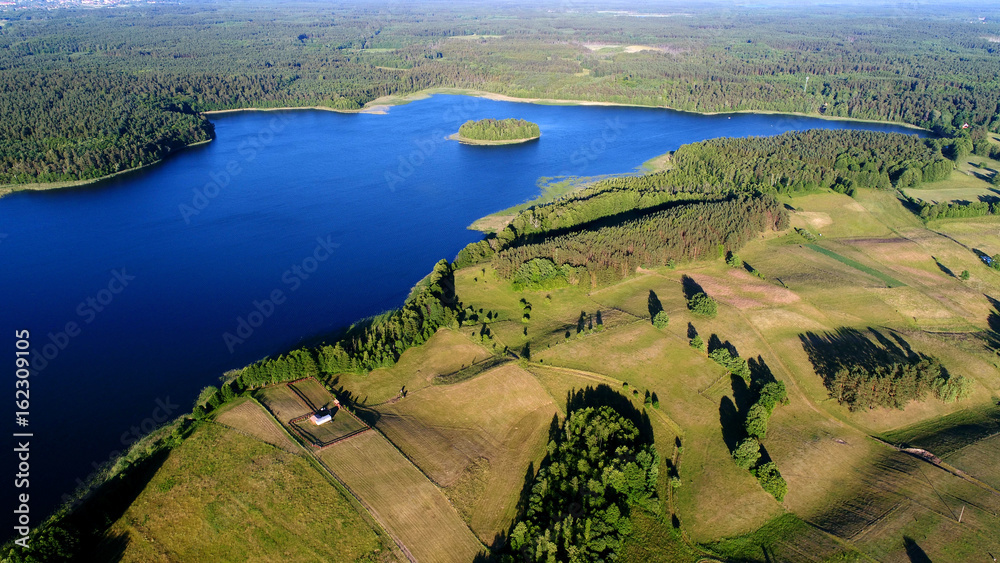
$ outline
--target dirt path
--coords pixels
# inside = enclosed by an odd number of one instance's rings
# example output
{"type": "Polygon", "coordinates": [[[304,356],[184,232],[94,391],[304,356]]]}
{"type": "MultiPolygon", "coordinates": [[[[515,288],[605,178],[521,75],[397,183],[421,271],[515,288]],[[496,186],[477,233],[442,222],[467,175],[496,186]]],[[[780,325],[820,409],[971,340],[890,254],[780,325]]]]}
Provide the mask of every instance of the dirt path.
{"type": "MultiPolygon", "coordinates": [[[[544,363],[529,362],[530,366],[564,372],[584,378],[603,383],[610,383],[620,387],[623,382],[606,375],[577,369],[543,364],[544,363]]],[[[684,436],[683,429],[674,421],[659,409],[647,409],[647,412],[652,412],[657,416],[680,437],[684,436]]]]}

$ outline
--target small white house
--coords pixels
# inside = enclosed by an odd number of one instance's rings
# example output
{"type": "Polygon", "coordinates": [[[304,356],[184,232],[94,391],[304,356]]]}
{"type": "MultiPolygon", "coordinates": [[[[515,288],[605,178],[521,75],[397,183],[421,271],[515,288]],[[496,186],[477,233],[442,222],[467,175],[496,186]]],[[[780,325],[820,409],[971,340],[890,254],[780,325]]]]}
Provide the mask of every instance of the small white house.
{"type": "Polygon", "coordinates": [[[322,408],[314,413],[309,419],[316,425],[320,425],[328,422],[332,420],[332,413],[326,408],[322,408]]]}

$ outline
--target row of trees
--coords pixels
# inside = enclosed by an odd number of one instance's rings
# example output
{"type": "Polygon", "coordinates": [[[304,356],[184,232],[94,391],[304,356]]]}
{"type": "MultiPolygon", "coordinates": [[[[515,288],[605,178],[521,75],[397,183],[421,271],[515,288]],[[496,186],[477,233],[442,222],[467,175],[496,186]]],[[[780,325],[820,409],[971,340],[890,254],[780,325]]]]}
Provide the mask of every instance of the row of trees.
{"type": "Polygon", "coordinates": [[[631,531],[629,513],[632,507],[654,507],[660,459],[652,445],[643,441],[635,425],[610,406],[580,408],[570,413],[554,440],[549,443],[547,456],[534,479],[524,515],[515,524],[509,538],[509,552],[503,556],[505,561],[562,562],[584,563],[614,560],[623,540],[631,531]]]}
{"type": "Polygon", "coordinates": [[[509,118],[500,120],[492,119],[484,119],[476,121],[469,120],[459,127],[459,135],[467,139],[490,141],[500,141],[530,139],[540,136],[540,130],[537,124],[521,119],[509,118]]]}
{"type": "Polygon", "coordinates": [[[765,438],[770,417],[777,406],[788,403],[786,388],[782,382],[769,381],[757,387],[761,382],[756,380],[750,390],[758,397],[745,412],[743,429],[745,437],[738,443],[732,453],[737,465],[750,471],[758,480],[763,489],[781,502],[789,490],[787,483],[780,473],[775,462],[770,460],[760,462],[764,457],[762,453],[762,442],[765,438]]]}
{"type": "Polygon", "coordinates": [[[708,353],[709,358],[727,370],[730,374],[738,376],[748,382],[750,381],[751,375],[750,369],[747,361],[743,358],[732,354],[728,348],[724,347],[720,347],[708,353]]]}
{"type": "Polygon", "coordinates": [[[1000,202],[988,202],[984,201],[967,203],[946,202],[932,203],[923,201],[919,201],[920,208],[919,215],[922,220],[927,221],[945,218],[966,218],[977,217],[1000,214],[1000,202]]]}

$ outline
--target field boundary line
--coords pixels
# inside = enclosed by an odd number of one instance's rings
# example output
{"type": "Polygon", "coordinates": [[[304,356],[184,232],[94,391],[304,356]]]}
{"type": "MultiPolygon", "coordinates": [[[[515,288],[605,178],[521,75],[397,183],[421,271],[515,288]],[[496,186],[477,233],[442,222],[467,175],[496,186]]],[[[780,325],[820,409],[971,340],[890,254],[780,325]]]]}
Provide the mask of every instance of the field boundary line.
{"type": "Polygon", "coordinates": [[[349,434],[336,439],[322,446],[317,446],[316,453],[318,453],[328,448],[333,446],[371,430],[371,428],[365,428],[356,431],[349,434]]]}
{"type": "Polygon", "coordinates": [[[302,442],[300,437],[287,431],[283,423],[281,423],[275,413],[263,402],[255,401],[264,408],[264,409],[277,424],[297,443],[304,448],[306,444],[302,442]]]}
{"type": "Polygon", "coordinates": [[[873,558],[853,544],[852,540],[842,537],[829,531],[807,519],[802,518],[802,521],[818,532],[824,535],[842,548],[851,550],[872,563],[879,563],[879,560],[873,558]]]}
{"type": "Polygon", "coordinates": [[[401,540],[388,529],[380,515],[358,495],[321,459],[314,454],[308,456],[313,459],[331,476],[363,507],[385,532],[387,536],[391,538],[404,555],[413,563],[417,563],[416,559],[401,540]]]}
{"type": "MultiPolygon", "coordinates": [[[[292,382],[286,383],[286,387],[293,391],[293,392],[308,408],[310,412],[314,412],[318,410],[313,404],[292,382]]],[[[296,381],[299,382],[304,381],[301,379],[296,381]]]]}
{"type": "Polygon", "coordinates": [[[267,408],[267,407],[251,395],[250,400],[260,407],[270,419],[272,423],[276,425],[292,442],[298,446],[303,454],[307,453],[302,444],[297,441],[294,437],[267,408]]]}
{"type": "Polygon", "coordinates": [[[458,514],[459,519],[484,550],[489,551],[489,548],[482,541],[476,533],[466,521],[461,516],[461,514],[452,502],[448,495],[444,494],[443,487],[434,480],[417,464],[383,433],[377,427],[372,427],[371,430],[392,447],[418,471],[422,475],[427,479],[429,483],[437,489],[451,508],[458,514]]]}
{"type": "Polygon", "coordinates": [[[733,375],[728,371],[703,389],[702,390],[698,390],[698,394],[707,400],[714,403],[715,402],[704,394],[709,391],[722,382],[723,382],[726,377],[733,375]]]}

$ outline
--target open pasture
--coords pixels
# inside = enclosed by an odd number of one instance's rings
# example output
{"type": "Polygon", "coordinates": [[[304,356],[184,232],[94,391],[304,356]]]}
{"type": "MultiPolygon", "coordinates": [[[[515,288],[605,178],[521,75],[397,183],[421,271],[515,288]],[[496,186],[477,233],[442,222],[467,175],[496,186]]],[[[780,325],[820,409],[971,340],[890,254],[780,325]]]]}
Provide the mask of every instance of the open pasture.
{"type": "MultiPolygon", "coordinates": [[[[579,280],[577,284],[542,290],[527,289],[520,291],[513,290],[509,281],[500,279],[490,266],[484,264],[463,269],[455,273],[456,290],[465,304],[472,306],[475,310],[492,311],[498,314],[495,321],[488,325],[500,344],[520,353],[525,343],[530,343],[533,351],[554,345],[579,333],[602,323],[606,329],[636,321],[636,316],[630,311],[614,311],[591,299],[588,295],[591,289],[589,280],[579,280]],[[520,299],[525,299],[531,308],[529,322],[523,322],[524,305],[520,299]],[[584,318],[581,328],[581,313],[584,318]]],[[[477,334],[481,325],[471,324],[461,329],[465,335],[477,334]]]]}

